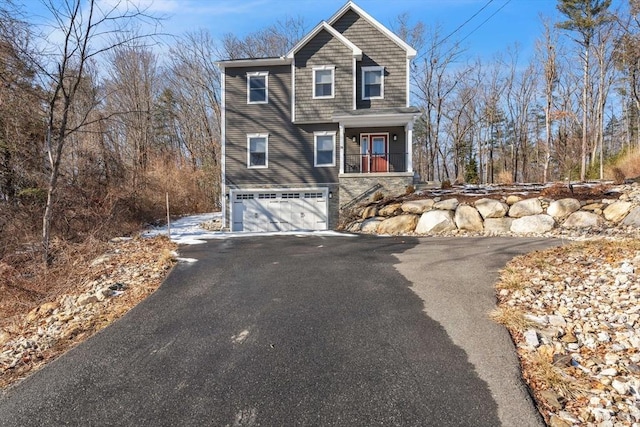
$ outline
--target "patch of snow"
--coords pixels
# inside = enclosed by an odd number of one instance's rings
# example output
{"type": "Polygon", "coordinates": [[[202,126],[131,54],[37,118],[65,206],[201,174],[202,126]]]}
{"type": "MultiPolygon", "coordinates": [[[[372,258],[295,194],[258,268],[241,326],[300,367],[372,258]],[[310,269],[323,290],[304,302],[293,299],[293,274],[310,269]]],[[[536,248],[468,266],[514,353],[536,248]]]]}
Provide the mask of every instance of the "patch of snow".
{"type": "Polygon", "coordinates": [[[180,257],[176,258],[178,262],[190,263],[194,263],[198,261],[198,260],[194,258],[193,258],[180,257]]]}
{"type": "MultiPolygon", "coordinates": [[[[187,216],[183,217],[171,222],[171,240],[179,244],[188,245],[202,244],[209,240],[242,237],[286,236],[295,236],[301,238],[311,236],[320,236],[324,237],[341,236],[355,237],[357,235],[351,234],[341,233],[329,230],[321,231],[315,231],[261,232],[262,233],[209,231],[202,228],[200,224],[215,220],[221,220],[222,216],[222,212],[217,212],[187,216]]],[[[166,226],[155,227],[142,233],[142,237],[154,237],[160,235],[167,235],[168,231],[166,226]]]]}

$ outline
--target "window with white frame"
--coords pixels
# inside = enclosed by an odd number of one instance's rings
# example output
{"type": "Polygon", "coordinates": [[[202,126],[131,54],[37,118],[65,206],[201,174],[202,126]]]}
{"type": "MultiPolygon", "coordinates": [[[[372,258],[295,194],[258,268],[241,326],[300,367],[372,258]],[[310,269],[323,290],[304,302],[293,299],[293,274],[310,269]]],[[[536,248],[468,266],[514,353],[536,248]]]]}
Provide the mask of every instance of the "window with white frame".
{"type": "Polygon", "coordinates": [[[248,168],[268,168],[268,134],[247,134],[247,164],[248,168]]]}
{"type": "Polygon", "coordinates": [[[384,98],[384,67],[377,66],[373,67],[362,67],[362,99],[379,99],[384,98]]]}
{"type": "Polygon", "coordinates": [[[314,166],[319,167],[330,167],[335,166],[335,150],[336,132],[314,132],[314,166]]]}
{"type": "Polygon", "coordinates": [[[247,103],[252,104],[260,104],[268,102],[268,72],[254,72],[252,73],[247,73],[247,103]]]}
{"type": "Polygon", "coordinates": [[[334,98],[334,85],[335,67],[331,66],[313,67],[313,98],[334,98]]]}

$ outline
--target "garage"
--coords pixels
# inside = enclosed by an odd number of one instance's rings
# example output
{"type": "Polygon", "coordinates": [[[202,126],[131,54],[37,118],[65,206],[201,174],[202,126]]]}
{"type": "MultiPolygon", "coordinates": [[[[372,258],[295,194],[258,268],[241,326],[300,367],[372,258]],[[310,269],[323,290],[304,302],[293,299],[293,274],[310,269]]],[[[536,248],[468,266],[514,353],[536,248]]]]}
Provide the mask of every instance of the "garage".
{"type": "Polygon", "coordinates": [[[324,230],[328,229],[327,214],[328,209],[327,188],[317,189],[289,190],[232,190],[229,195],[232,200],[231,212],[232,224],[231,231],[261,232],[307,230],[324,230]]]}

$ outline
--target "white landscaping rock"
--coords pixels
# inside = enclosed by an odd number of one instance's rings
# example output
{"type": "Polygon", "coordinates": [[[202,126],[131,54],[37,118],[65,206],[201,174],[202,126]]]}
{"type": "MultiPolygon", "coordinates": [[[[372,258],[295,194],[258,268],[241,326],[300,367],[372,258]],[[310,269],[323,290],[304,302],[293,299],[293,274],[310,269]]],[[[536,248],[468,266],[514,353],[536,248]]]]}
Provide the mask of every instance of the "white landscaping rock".
{"type": "Polygon", "coordinates": [[[601,225],[602,219],[599,215],[591,212],[581,211],[572,213],[562,224],[562,227],[570,229],[596,227],[601,225]]]}
{"type": "Polygon", "coordinates": [[[434,204],[433,207],[434,210],[444,210],[455,211],[458,206],[459,202],[456,198],[451,198],[453,199],[448,199],[440,201],[434,204]]]}
{"type": "Polygon", "coordinates": [[[513,218],[519,218],[527,216],[531,216],[535,215],[542,214],[543,210],[540,200],[534,198],[532,199],[526,199],[515,203],[511,206],[509,210],[508,215],[513,218]]]}
{"type": "Polygon", "coordinates": [[[473,207],[468,205],[459,205],[455,212],[454,220],[456,225],[458,229],[462,230],[471,231],[483,231],[483,222],[479,212],[473,207]]]}
{"type": "Polygon", "coordinates": [[[483,198],[475,201],[475,206],[484,219],[491,218],[500,218],[505,217],[510,207],[507,204],[493,199],[483,198]]]}
{"type": "Polygon", "coordinates": [[[529,329],[524,333],[524,337],[526,342],[528,346],[535,348],[539,347],[540,343],[538,338],[537,333],[534,329],[529,329]]]}
{"type": "Polygon", "coordinates": [[[564,219],[571,214],[581,209],[581,204],[577,199],[569,198],[552,201],[547,209],[547,214],[551,216],[556,220],[564,219]]]}
{"type": "Polygon", "coordinates": [[[555,225],[555,221],[551,216],[544,214],[537,215],[532,215],[514,219],[511,225],[511,232],[518,233],[544,233],[552,230],[555,225]]]}
{"type": "Polygon", "coordinates": [[[432,209],[435,203],[434,199],[423,199],[419,200],[415,200],[404,202],[401,207],[402,211],[406,213],[421,214],[432,209]]]}
{"type": "Polygon", "coordinates": [[[433,234],[456,230],[456,226],[454,221],[453,212],[446,210],[434,210],[423,213],[419,220],[415,230],[416,234],[433,234]]]}
{"type": "Polygon", "coordinates": [[[410,214],[405,215],[400,215],[386,219],[379,224],[377,230],[381,234],[389,234],[393,235],[400,234],[412,233],[415,229],[419,219],[419,215],[410,214]]]}
{"type": "Polygon", "coordinates": [[[618,201],[611,204],[604,209],[603,214],[604,218],[608,221],[612,222],[617,223],[621,221],[626,217],[630,210],[632,206],[631,202],[624,201],[618,201]]]}

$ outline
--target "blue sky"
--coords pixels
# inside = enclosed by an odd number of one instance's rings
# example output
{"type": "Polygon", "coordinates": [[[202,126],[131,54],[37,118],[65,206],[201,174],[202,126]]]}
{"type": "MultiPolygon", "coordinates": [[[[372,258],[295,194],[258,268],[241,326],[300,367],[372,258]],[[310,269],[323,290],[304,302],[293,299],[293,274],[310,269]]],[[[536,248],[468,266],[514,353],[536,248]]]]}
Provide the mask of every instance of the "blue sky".
{"type": "MultiPolygon", "coordinates": [[[[541,31],[539,14],[557,18],[556,0],[362,0],[354,2],[383,24],[389,26],[398,15],[409,11],[412,22],[421,21],[428,26],[441,25],[443,36],[452,32],[486,5],[482,11],[456,33],[458,40],[466,36],[479,26],[464,42],[470,56],[489,57],[518,41],[524,51],[528,51],[534,44],[541,31]]],[[[287,16],[302,17],[310,29],[323,19],[329,19],[347,0],[164,0],[160,2],[155,0],[153,8],[170,16],[166,29],[178,33],[201,27],[207,28],[216,39],[227,33],[233,33],[240,37],[248,33],[267,26],[287,16]]]]}
{"type": "MultiPolygon", "coordinates": [[[[541,14],[557,21],[560,17],[556,8],[557,0],[356,0],[357,4],[384,25],[390,26],[395,17],[405,12],[410,13],[412,22],[421,21],[428,27],[440,24],[442,37],[448,35],[468,20],[472,18],[450,38],[459,40],[466,37],[462,43],[467,49],[468,57],[480,57],[487,60],[517,43],[523,56],[532,54],[536,39],[541,35],[541,14]]],[[[287,17],[302,17],[309,29],[322,20],[329,19],[347,0],[134,0],[143,6],[147,6],[152,13],[164,16],[163,31],[178,35],[201,28],[208,29],[214,38],[218,39],[227,33],[232,33],[241,38],[246,34],[270,25],[287,17]]],[[[26,6],[37,6],[40,0],[22,0],[26,6]]],[[[614,0],[613,7],[623,4],[627,0],[614,0]]],[[[105,3],[116,3],[120,0],[99,0],[105,3]]],[[[36,7],[27,7],[33,12],[42,8],[36,7]]]]}

